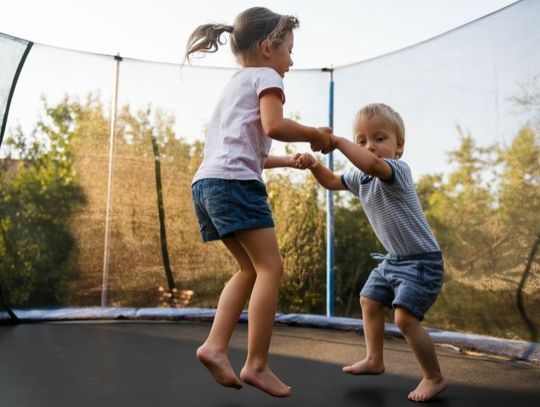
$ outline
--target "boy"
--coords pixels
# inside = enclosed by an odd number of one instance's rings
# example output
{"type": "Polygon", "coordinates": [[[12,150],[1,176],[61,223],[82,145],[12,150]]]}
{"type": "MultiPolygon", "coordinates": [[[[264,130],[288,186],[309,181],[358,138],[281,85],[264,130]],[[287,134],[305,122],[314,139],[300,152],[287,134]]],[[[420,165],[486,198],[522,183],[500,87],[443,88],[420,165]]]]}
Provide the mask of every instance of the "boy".
{"type": "Polygon", "coordinates": [[[401,116],[386,104],[370,104],[361,109],[357,114],[353,125],[354,143],[342,137],[332,136],[333,147],[341,151],[356,168],[339,177],[325,167],[310,154],[306,153],[297,158],[297,168],[309,168],[320,184],[330,190],[348,190],[358,197],[377,237],[388,252],[386,256],[372,255],[376,260],[383,260],[371,273],[360,294],[367,354],[365,358],[352,365],[343,368],[344,372],[355,375],[380,374],[384,373],[383,350],[384,326],[385,316],[384,307],[393,307],[396,323],[419,362],[423,377],[417,387],[409,393],[408,398],[414,401],[428,401],[446,389],[448,382],[442,375],[432,340],[420,323],[425,313],[435,301],[443,283],[443,261],[439,246],[426,220],[417,196],[409,167],[400,159],[404,148],[404,125],[401,116]]]}

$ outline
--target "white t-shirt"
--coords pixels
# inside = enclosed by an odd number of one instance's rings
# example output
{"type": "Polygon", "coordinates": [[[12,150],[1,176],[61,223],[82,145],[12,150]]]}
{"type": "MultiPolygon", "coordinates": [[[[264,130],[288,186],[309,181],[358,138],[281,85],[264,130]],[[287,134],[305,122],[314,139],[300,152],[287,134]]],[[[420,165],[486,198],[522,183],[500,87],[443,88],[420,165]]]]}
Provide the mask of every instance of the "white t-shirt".
{"type": "Polygon", "coordinates": [[[280,75],[271,68],[256,68],[243,68],[235,73],[223,91],[209,123],[208,134],[204,149],[203,160],[193,179],[192,183],[204,178],[212,178],[242,180],[262,180],[261,174],[273,140],[265,134],[262,127],[260,115],[259,98],[262,91],[272,88],[277,88],[281,91],[284,104],[283,81],[280,75]]]}

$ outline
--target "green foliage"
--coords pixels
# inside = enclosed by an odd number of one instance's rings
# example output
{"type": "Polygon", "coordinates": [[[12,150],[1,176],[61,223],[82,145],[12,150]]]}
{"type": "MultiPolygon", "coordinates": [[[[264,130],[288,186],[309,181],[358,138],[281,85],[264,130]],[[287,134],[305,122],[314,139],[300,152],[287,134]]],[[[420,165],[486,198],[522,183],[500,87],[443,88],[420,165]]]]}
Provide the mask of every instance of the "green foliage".
{"type": "Polygon", "coordinates": [[[376,252],[384,252],[382,246],[376,237],[358,199],[354,199],[347,205],[335,205],[335,239],[334,243],[335,265],[335,293],[336,299],[335,306],[336,314],[348,316],[359,313],[358,297],[360,290],[366,281],[371,270],[376,266],[376,262],[372,260],[370,254],[376,252]]]}
{"type": "MultiPolygon", "coordinates": [[[[191,203],[191,181],[202,157],[202,142],[190,144],[175,135],[173,118],[162,111],[149,106],[136,112],[128,105],[121,107],[117,120],[112,185],[111,235],[109,253],[108,306],[158,306],[160,302],[160,287],[167,287],[166,269],[163,263],[156,186],[156,159],[160,164],[162,204],[172,275],[177,288],[195,290],[190,306],[215,306],[224,283],[235,270],[234,261],[221,244],[204,244],[200,241],[198,228],[191,203]],[[159,155],[155,155],[155,145],[159,146],[159,155]]],[[[84,211],[74,217],[74,230],[80,250],[76,261],[81,274],[73,286],[73,305],[95,305],[100,303],[103,268],[106,202],[108,189],[109,125],[100,103],[88,103],[82,107],[85,117],[78,125],[78,138],[74,140],[75,164],[88,201],[84,211]]]]}
{"type": "MultiPolygon", "coordinates": [[[[98,305],[100,300],[103,263],[109,151],[109,123],[98,95],[90,95],[83,103],[66,99],[52,107],[44,103],[44,119],[39,121],[31,135],[16,129],[3,146],[8,155],[0,164],[0,281],[13,305],[98,305]]],[[[439,327],[511,337],[523,337],[525,333],[514,304],[515,290],[540,223],[540,143],[538,129],[532,125],[523,128],[509,146],[478,147],[471,136],[459,131],[461,144],[450,156],[452,170],[448,175],[429,174],[420,178],[417,189],[424,210],[442,248],[447,266],[446,285],[437,303],[427,315],[427,323],[439,327]],[[501,329],[491,315],[493,307],[508,310],[503,318],[507,328],[501,329]]],[[[173,277],[178,288],[195,291],[189,306],[215,307],[224,284],[236,270],[237,264],[221,243],[202,244],[191,202],[191,180],[202,158],[203,142],[189,143],[175,135],[173,117],[151,106],[135,112],[127,105],[122,107],[116,125],[115,157],[113,169],[109,292],[110,306],[159,306],[159,287],[166,286],[161,247],[156,190],[156,159],[160,162],[162,203],[173,277]]],[[[326,290],[326,219],[323,190],[309,173],[288,169],[267,172],[267,187],[285,270],[279,300],[279,312],[324,313],[326,290]]],[[[335,194],[335,308],[338,315],[359,315],[358,293],[374,265],[369,253],[383,251],[357,199],[344,192],[335,194]]],[[[539,315],[540,273],[539,260],[535,258],[531,270],[531,281],[525,285],[524,302],[531,315],[539,315]]],[[[294,148],[290,144],[286,149],[292,155],[294,148]]]]}
{"type": "Polygon", "coordinates": [[[76,243],[69,229],[71,218],[85,201],[83,192],[77,182],[73,164],[73,157],[70,143],[73,136],[73,124],[79,111],[66,100],[54,107],[48,107],[45,103],[46,119],[39,121],[31,136],[26,137],[20,129],[6,141],[10,154],[4,161],[1,171],[0,189],[0,277],[3,285],[9,292],[8,300],[12,305],[21,306],[49,305],[59,303],[67,296],[70,281],[77,275],[73,263],[76,243]]]}
{"type": "Polygon", "coordinates": [[[267,188],[276,224],[276,232],[278,236],[279,246],[284,262],[285,271],[279,298],[279,307],[282,312],[303,312],[320,313],[324,312],[325,292],[325,245],[324,241],[325,227],[325,216],[318,203],[318,188],[310,178],[303,184],[294,183],[287,174],[270,172],[267,184],[267,188]]]}
{"type": "MultiPolygon", "coordinates": [[[[540,140],[538,132],[529,126],[522,128],[508,147],[477,148],[470,136],[462,136],[460,148],[449,155],[456,166],[445,182],[441,176],[423,176],[418,183],[418,192],[427,217],[441,245],[447,265],[447,281],[439,301],[427,316],[427,321],[442,327],[479,333],[512,337],[525,337],[525,325],[518,313],[516,295],[517,288],[533,243],[540,230],[540,140]],[[505,320],[502,328],[493,320],[501,317],[497,312],[493,318],[494,307],[505,310],[505,320]],[[467,319],[460,319],[464,308],[469,308],[467,319]],[[491,183],[485,181],[491,177],[491,183]]],[[[523,296],[530,315],[540,315],[540,304],[535,299],[540,292],[540,259],[533,259],[529,284],[525,284],[523,296]]]]}
{"type": "Polygon", "coordinates": [[[500,237],[492,231],[498,230],[495,203],[495,199],[490,190],[489,186],[484,185],[483,178],[489,171],[492,163],[489,159],[493,148],[477,148],[471,136],[461,134],[461,145],[457,150],[450,153],[450,160],[456,168],[448,175],[448,180],[445,184],[440,177],[432,176],[422,177],[419,182],[419,193],[423,202],[426,215],[443,247],[446,260],[458,270],[462,272],[474,273],[483,268],[495,258],[495,253],[500,237]]]}

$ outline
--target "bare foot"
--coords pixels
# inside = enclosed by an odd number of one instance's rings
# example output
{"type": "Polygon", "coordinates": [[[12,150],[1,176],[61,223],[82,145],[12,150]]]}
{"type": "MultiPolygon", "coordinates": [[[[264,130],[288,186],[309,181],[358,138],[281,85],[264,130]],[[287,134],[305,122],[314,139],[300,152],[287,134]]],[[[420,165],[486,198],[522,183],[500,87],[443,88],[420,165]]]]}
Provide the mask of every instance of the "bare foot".
{"type": "Polygon", "coordinates": [[[241,381],[238,379],[226,354],[215,351],[203,345],[197,349],[196,355],[199,360],[209,371],[215,380],[215,381],[224,386],[239,389],[242,387],[241,381]]]}
{"type": "Polygon", "coordinates": [[[409,393],[408,398],[410,400],[418,402],[424,402],[432,399],[447,388],[448,382],[445,378],[441,377],[440,379],[431,379],[423,378],[418,385],[413,391],[409,393]]]}
{"type": "Polygon", "coordinates": [[[283,383],[267,366],[262,370],[253,369],[245,365],[240,374],[241,379],[245,382],[265,392],[270,395],[277,397],[289,397],[291,394],[291,387],[283,383]]]}
{"type": "Polygon", "coordinates": [[[343,367],[343,372],[348,373],[354,375],[379,375],[384,373],[385,369],[383,362],[375,362],[370,360],[366,358],[352,365],[343,367]]]}

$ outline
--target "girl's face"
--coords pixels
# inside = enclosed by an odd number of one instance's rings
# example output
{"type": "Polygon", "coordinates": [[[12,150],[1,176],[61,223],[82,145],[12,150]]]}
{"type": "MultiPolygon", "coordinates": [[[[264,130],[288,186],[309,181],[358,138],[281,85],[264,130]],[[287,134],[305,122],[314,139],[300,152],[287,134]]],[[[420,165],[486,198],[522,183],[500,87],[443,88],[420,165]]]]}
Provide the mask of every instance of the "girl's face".
{"type": "Polygon", "coordinates": [[[268,58],[269,67],[273,68],[283,78],[285,74],[293,64],[291,56],[294,43],[294,35],[292,31],[288,31],[285,35],[283,42],[277,47],[272,47],[268,46],[266,50],[266,54],[268,58]]]}
{"type": "Polygon", "coordinates": [[[403,142],[397,138],[397,134],[393,125],[390,121],[383,117],[375,115],[371,119],[365,118],[360,119],[355,129],[354,139],[356,143],[381,158],[395,159],[403,154],[403,142]]]}

